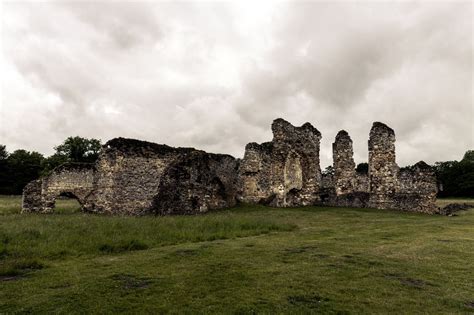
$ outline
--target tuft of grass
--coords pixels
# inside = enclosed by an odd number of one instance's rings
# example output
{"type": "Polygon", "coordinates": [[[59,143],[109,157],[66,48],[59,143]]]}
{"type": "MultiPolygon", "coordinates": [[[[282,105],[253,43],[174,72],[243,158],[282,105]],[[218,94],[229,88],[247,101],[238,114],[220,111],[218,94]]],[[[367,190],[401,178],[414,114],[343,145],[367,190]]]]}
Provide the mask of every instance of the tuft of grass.
{"type": "Polygon", "coordinates": [[[23,275],[31,271],[43,269],[44,264],[35,259],[15,259],[4,262],[0,263],[0,276],[18,276],[23,275]]]}

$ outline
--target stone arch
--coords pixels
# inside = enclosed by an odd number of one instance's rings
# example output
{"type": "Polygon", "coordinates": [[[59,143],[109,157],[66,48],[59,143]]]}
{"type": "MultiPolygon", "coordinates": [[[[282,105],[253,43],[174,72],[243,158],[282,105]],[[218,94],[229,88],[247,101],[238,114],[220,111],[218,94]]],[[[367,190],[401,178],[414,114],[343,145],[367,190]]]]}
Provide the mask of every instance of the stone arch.
{"type": "Polygon", "coordinates": [[[93,165],[89,164],[78,164],[73,163],[62,165],[55,169],[50,175],[30,183],[26,186],[23,192],[22,212],[37,212],[48,213],[54,211],[56,198],[62,194],[70,195],[77,199],[83,211],[91,208],[93,203],[93,197],[95,173],[95,169],[93,165]]]}
{"type": "Polygon", "coordinates": [[[86,205],[86,198],[79,193],[76,193],[72,190],[65,190],[61,191],[49,194],[45,199],[46,204],[48,209],[48,212],[53,212],[56,208],[56,202],[59,197],[66,197],[71,199],[75,199],[79,204],[81,213],[82,212],[86,212],[85,203],[86,205]]]}

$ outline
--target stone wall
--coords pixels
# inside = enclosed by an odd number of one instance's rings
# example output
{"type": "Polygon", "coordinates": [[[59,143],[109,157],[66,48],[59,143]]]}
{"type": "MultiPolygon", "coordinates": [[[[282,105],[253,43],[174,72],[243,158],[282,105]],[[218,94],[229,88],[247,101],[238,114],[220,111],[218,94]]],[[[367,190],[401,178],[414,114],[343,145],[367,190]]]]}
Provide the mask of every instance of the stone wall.
{"type": "Polygon", "coordinates": [[[334,174],[323,176],[322,186],[322,190],[320,194],[321,200],[319,204],[328,206],[351,207],[367,207],[369,199],[368,186],[368,177],[364,174],[358,174],[355,170],[355,163],[353,157],[353,150],[352,141],[349,135],[345,130],[340,130],[336,136],[335,141],[332,146],[333,150],[333,164],[334,174]]]}
{"type": "Polygon", "coordinates": [[[268,203],[267,199],[275,197],[274,196],[271,179],[272,165],[272,157],[273,145],[270,141],[262,144],[252,143],[246,144],[244,157],[241,162],[239,170],[240,182],[240,186],[239,200],[245,203],[268,203]]]}
{"type": "Polygon", "coordinates": [[[150,213],[161,214],[187,214],[205,212],[211,209],[223,208],[235,205],[235,192],[237,173],[237,160],[228,155],[211,154],[191,148],[174,148],[164,145],[130,139],[118,138],[106,143],[97,163],[98,174],[97,179],[95,211],[103,213],[138,215],[150,213]]]}
{"type": "Polygon", "coordinates": [[[71,197],[77,199],[83,210],[88,211],[92,209],[93,205],[93,197],[95,174],[95,168],[94,164],[70,163],[62,165],[54,170],[50,175],[39,180],[34,181],[28,184],[24,189],[22,203],[22,211],[27,212],[41,212],[48,213],[54,210],[56,198],[61,195],[71,197]]]}
{"type": "Polygon", "coordinates": [[[299,128],[282,119],[276,119],[272,124],[273,140],[269,143],[257,144],[252,142],[246,146],[245,154],[239,170],[241,190],[239,198],[242,202],[253,203],[261,203],[279,207],[308,205],[313,204],[319,200],[319,190],[321,182],[321,172],[319,162],[319,150],[321,133],[308,122],[299,128]]]}
{"type": "Polygon", "coordinates": [[[217,209],[234,206],[238,201],[254,204],[259,203],[279,207],[318,205],[353,207],[372,207],[382,209],[395,209],[428,213],[435,213],[439,211],[435,204],[437,188],[434,174],[430,167],[423,162],[417,163],[413,168],[400,170],[395,160],[395,132],[380,121],[373,124],[369,137],[369,165],[368,174],[356,173],[353,155],[352,141],[347,131],[340,131],[337,135],[333,147],[334,174],[321,175],[319,156],[321,133],[309,123],[296,127],[282,119],[277,119],[272,123],[273,141],[260,144],[250,143],[246,146],[243,160],[238,160],[229,155],[213,154],[191,148],[176,148],[144,141],[120,138],[110,140],[103,146],[98,161],[94,164],[67,164],[57,168],[50,175],[30,183],[25,187],[23,195],[23,212],[52,212],[57,195],[66,195],[76,198],[84,210],[99,213],[125,215],[155,214],[159,215],[182,214],[195,214],[217,209]]]}
{"type": "Polygon", "coordinates": [[[152,212],[153,199],[158,193],[161,183],[161,178],[167,167],[174,162],[182,155],[191,153],[195,149],[187,148],[173,148],[168,146],[137,140],[121,138],[111,140],[104,145],[97,164],[97,184],[94,211],[100,213],[141,215],[152,212]]]}
{"type": "Polygon", "coordinates": [[[226,208],[236,205],[238,161],[229,155],[210,154],[202,151],[194,151],[181,157],[166,169],[161,178],[158,193],[153,197],[152,212],[159,215],[176,214],[192,214],[206,212],[210,210],[226,208]]]}
{"type": "Polygon", "coordinates": [[[395,160],[395,135],[394,130],[379,122],[375,122],[372,127],[369,138],[369,187],[370,197],[369,206],[374,208],[385,209],[393,209],[429,213],[439,213],[439,208],[435,205],[437,189],[436,178],[432,168],[422,161],[418,162],[412,169],[400,170],[395,160]]]}
{"type": "Polygon", "coordinates": [[[42,191],[42,179],[37,179],[39,180],[34,180],[29,183],[25,186],[23,190],[22,201],[22,213],[33,212],[43,212],[42,191]]]}
{"type": "Polygon", "coordinates": [[[238,170],[238,161],[229,155],[211,154],[190,148],[175,148],[139,140],[116,138],[105,144],[95,165],[79,164],[66,164],[54,170],[51,175],[30,183],[25,187],[23,195],[23,212],[52,212],[55,200],[60,194],[76,198],[84,210],[97,213],[127,215],[139,215],[151,213],[160,214],[188,214],[205,212],[209,210],[234,206],[236,202],[238,170]]]}
{"type": "Polygon", "coordinates": [[[399,169],[395,159],[395,133],[391,128],[384,124],[379,122],[374,122],[370,131],[368,144],[369,156],[369,172],[368,170],[369,182],[370,200],[369,205],[374,208],[387,209],[393,208],[392,197],[397,188],[397,181],[399,169]]]}
{"type": "Polygon", "coordinates": [[[410,168],[400,170],[399,176],[399,180],[396,193],[394,197],[394,208],[407,211],[430,213],[436,213],[440,212],[436,205],[437,183],[435,179],[435,175],[433,169],[422,160],[410,168]]]}
{"type": "Polygon", "coordinates": [[[337,135],[335,141],[332,146],[333,150],[334,183],[336,195],[340,195],[354,192],[355,181],[356,177],[355,168],[355,163],[353,159],[353,152],[352,141],[349,135],[345,130],[340,130],[337,135]]]}
{"type": "Polygon", "coordinates": [[[368,174],[355,173],[354,191],[365,192],[369,193],[369,181],[368,174]]]}

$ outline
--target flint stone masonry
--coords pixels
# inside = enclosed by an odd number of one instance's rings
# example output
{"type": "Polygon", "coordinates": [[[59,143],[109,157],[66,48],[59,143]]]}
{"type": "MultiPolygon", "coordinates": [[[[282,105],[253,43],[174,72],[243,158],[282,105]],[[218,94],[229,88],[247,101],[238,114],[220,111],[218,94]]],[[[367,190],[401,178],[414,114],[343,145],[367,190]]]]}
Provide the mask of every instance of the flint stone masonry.
{"type": "Polygon", "coordinates": [[[161,215],[174,214],[190,214],[229,207],[236,205],[236,194],[238,167],[238,161],[228,155],[209,154],[202,151],[195,151],[179,157],[177,161],[170,165],[162,175],[158,192],[153,198],[152,209],[153,213],[161,215]]]}
{"type": "Polygon", "coordinates": [[[296,127],[282,119],[276,119],[272,125],[273,138],[271,142],[247,144],[242,161],[229,155],[213,154],[191,148],[175,148],[164,145],[131,139],[117,138],[110,140],[103,146],[98,161],[94,164],[65,164],[55,169],[50,175],[31,182],[23,189],[22,212],[50,212],[54,210],[55,199],[61,195],[77,198],[83,211],[119,215],[133,215],[154,214],[158,215],[195,214],[233,206],[240,202],[255,204],[259,203],[279,207],[318,205],[353,207],[369,207],[429,213],[438,213],[439,209],[435,205],[437,186],[433,171],[426,163],[420,162],[408,169],[400,169],[395,161],[395,133],[390,127],[378,122],[373,123],[369,138],[369,174],[356,173],[353,157],[352,141],[347,131],[340,131],[337,135],[333,147],[334,174],[321,175],[319,156],[321,133],[309,123],[296,127]]]}
{"type": "Polygon", "coordinates": [[[368,175],[356,173],[353,155],[352,141],[349,135],[346,131],[342,130],[337,133],[333,147],[333,163],[334,175],[329,174],[323,175],[322,184],[322,189],[320,194],[321,200],[319,204],[330,206],[357,207],[360,208],[368,206],[369,198],[368,175]]]}
{"type": "Polygon", "coordinates": [[[241,193],[239,195],[240,201],[251,204],[260,203],[268,203],[274,199],[273,187],[271,182],[272,160],[273,143],[269,142],[260,144],[254,143],[250,143],[246,145],[244,158],[241,162],[239,170],[240,182],[239,180],[241,193]]]}
{"type": "Polygon", "coordinates": [[[319,162],[319,150],[321,133],[308,122],[299,128],[282,119],[277,119],[272,123],[273,141],[261,144],[251,143],[246,146],[245,154],[239,171],[241,190],[240,201],[247,203],[260,203],[280,207],[309,205],[314,204],[319,200],[319,190],[321,182],[321,172],[319,162]]]}
{"type": "Polygon", "coordinates": [[[98,172],[96,194],[94,211],[102,213],[139,215],[148,213],[161,214],[188,214],[205,212],[209,210],[228,207],[235,205],[235,192],[237,173],[237,160],[228,155],[211,154],[190,148],[175,148],[143,141],[121,138],[117,138],[106,143],[97,163],[98,172]]]}
{"type": "Polygon", "coordinates": [[[368,174],[355,173],[354,191],[365,192],[369,193],[369,181],[368,174]]]}
{"type": "Polygon", "coordinates": [[[139,215],[151,212],[153,199],[158,192],[161,184],[161,176],[169,166],[181,156],[191,153],[194,149],[186,148],[173,148],[165,145],[161,145],[139,140],[118,138],[108,141],[104,146],[97,162],[97,182],[94,212],[113,214],[124,214],[139,215]]]}
{"type": "Polygon", "coordinates": [[[411,168],[400,170],[399,174],[397,190],[394,196],[394,204],[393,208],[408,211],[432,213],[439,212],[435,205],[436,201],[437,186],[437,182],[432,179],[436,177],[431,167],[421,160],[411,168]]]}
{"type": "Polygon", "coordinates": [[[369,207],[384,209],[395,209],[409,211],[428,213],[432,214],[440,211],[436,204],[437,184],[434,172],[429,165],[422,161],[418,162],[412,169],[400,171],[395,159],[395,132],[383,123],[375,122],[372,127],[369,137],[369,190],[370,194],[369,207]]]}
{"type": "Polygon", "coordinates": [[[139,215],[152,213],[161,215],[168,214],[188,214],[205,212],[209,210],[230,207],[236,204],[235,193],[238,170],[238,161],[229,155],[211,154],[190,148],[176,148],[132,139],[116,138],[105,144],[95,165],[86,165],[66,164],[54,170],[52,174],[39,180],[32,182],[25,187],[23,195],[23,212],[51,212],[54,208],[55,199],[60,195],[72,196],[78,200],[84,211],[108,214],[131,215],[139,215]]]}
{"type": "Polygon", "coordinates": [[[376,208],[389,209],[394,207],[392,195],[397,191],[397,180],[399,169],[395,161],[395,134],[393,130],[384,124],[379,122],[375,122],[370,131],[368,144],[369,156],[369,176],[370,206],[376,208]]]}
{"type": "Polygon", "coordinates": [[[353,192],[356,178],[355,167],[355,163],[353,159],[353,152],[352,141],[349,135],[345,130],[339,131],[333,144],[333,158],[334,176],[336,195],[341,195],[353,192]]]}
{"type": "Polygon", "coordinates": [[[44,210],[42,199],[42,180],[38,179],[39,180],[34,180],[30,182],[25,186],[23,190],[22,201],[22,212],[26,213],[27,212],[43,212],[44,210]]]}
{"type": "Polygon", "coordinates": [[[57,197],[62,195],[76,198],[83,209],[87,210],[91,208],[91,196],[94,190],[95,170],[94,164],[89,164],[74,163],[70,164],[65,164],[55,169],[49,176],[42,179],[31,182],[25,187],[22,202],[22,212],[36,212],[49,213],[54,210],[55,200],[57,197]]]}

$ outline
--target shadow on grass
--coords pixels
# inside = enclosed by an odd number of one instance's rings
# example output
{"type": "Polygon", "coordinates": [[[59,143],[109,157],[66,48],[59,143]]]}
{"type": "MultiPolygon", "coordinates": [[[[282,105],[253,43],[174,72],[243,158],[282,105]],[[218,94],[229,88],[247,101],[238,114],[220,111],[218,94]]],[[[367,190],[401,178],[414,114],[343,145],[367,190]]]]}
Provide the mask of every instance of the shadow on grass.
{"type": "Polygon", "coordinates": [[[134,239],[132,240],[124,240],[117,243],[112,244],[108,243],[102,244],[98,247],[99,251],[103,253],[112,254],[120,253],[124,252],[141,250],[145,250],[149,248],[149,246],[143,242],[142,242],[138,240],[134,239]]]}

